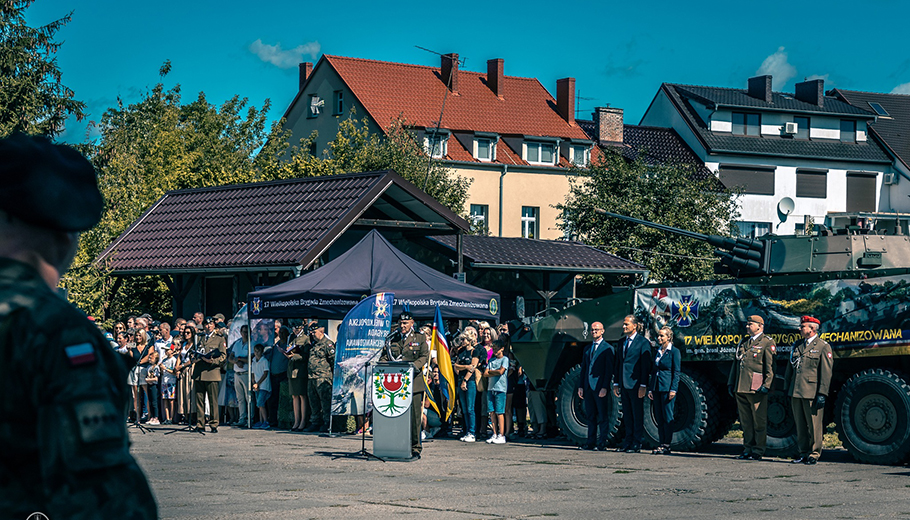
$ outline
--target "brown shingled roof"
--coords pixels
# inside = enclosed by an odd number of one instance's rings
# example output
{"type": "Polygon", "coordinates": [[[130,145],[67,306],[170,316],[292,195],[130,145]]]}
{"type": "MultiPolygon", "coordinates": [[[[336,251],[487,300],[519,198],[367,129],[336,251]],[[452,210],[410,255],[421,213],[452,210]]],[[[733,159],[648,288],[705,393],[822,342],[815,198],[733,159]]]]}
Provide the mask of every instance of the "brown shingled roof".
{"type": "Polygon", "coordinates": [[[95,262],[106,262],[115,273],[143,274],[179,271],[252,270],[299,266],[307,269],[339,236],[359,219],[403,220],[421,220],[439,228],[469,230],[469,224],[393,171],[372,172],[174,191],[168,192],[99,255],[95,262]]]}
{"type": "MultiPolygon", "coordinates": [[[[645,266],[578,242],[566,241],[468,235],[463,236],[463,253],[466,259],[474,268],[509,268],[536,269],[574,272],[623,273],[648,271],[645,266]]],[[[457,239],[453,236],[434,236],[429,238],[443,245],[454,252],[457,239]]]]}

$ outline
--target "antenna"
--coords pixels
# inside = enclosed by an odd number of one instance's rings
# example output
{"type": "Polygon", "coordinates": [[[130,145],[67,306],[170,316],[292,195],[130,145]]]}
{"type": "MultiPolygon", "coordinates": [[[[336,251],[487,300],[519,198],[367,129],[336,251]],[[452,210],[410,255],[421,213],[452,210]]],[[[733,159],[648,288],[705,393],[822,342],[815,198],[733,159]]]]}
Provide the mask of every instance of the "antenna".
{"type": "Polygon", "coordinates": [[[581,91],[579,88],[578,93],[576,97],[576,106],[575,108],[576,118],[581,111],[580,106],[580,101],[582,100],[587,101],[591,101],[597,99],[595,98],[582,97],[581,95],[581,91]]]}
{"type": "MultiPolygon", "coordinates": [[[[439,132],[445,109],[448,93],[451,88],[451,76],[449,77],[449,83],[446,87],[439,118],[436,122],[436,126],[434,134],[434,141],[439,138],[439,132]]],[[[435,143],[429,152],[427,171],[423,187],[423,191],[426,192],[433,163],[433,153],[435,149],[435,143]]],[[[435,54],[439,56],[444,56],[440,53],[420,46],[415,45],[416,48],[435,54]]],[[[459,68],[463,67],[467,59],[466,57],[459,60],[459,68]]],[[[441,148],[441,140],[439,144],[441,148]]]]}

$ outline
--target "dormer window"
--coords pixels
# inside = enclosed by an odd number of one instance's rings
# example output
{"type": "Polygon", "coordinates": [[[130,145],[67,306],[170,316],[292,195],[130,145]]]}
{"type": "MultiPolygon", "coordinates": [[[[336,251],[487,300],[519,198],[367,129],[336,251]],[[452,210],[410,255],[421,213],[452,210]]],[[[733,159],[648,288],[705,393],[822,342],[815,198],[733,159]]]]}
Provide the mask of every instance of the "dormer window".
{"type": "Polygon", "coordinates": [[[498,139],[492,135],[477,135],[474,139],[474,157],[481,161],[490,162],[496,160],[496,144],[498,139]]]}
{"type": "Polygon", "coordinates": [[[424,139],[424,144],[426,152],[433,158],[444,158],[447,154],[448,133],[438,133],[428,132],[424,139]]]}
{"type": "Polygon", "coordinates": [[[525,159],[528,163],[535,164],[555,165],[557,156],[556,149],[556,143],[545,142],[525,141],[525,159]]]}
{"type": "Polygon", "coordinates": [[[582,167],[587,166],[590,160],[590,150],[588,146],[584,145],[575,144],[570,146],[569,150],[570,156],[570,162],[575,165],[582,167]]]}
{"type": "Polygon", "coordinates": [[[761,136],[761,119],[760,114],[754,113],[733,112],[732,117],[732,132],[734,135],[751,136],[761,136]]]}

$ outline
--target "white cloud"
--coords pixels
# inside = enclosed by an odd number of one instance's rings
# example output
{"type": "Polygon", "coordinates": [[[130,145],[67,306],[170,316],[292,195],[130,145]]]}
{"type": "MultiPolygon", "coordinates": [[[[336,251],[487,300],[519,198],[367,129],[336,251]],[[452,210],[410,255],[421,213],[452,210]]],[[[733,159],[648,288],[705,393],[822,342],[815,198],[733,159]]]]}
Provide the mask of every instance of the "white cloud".
{"type": "Polygon", "coordinates": [[[819,75],[817,74],[812,74],[814,75],[807,76],[804,81],[809,81],[819,79],[825,81],[823,82],[829,83],[829,78],[830,74],[819,75]]]}
{"type": "Polygon", "coordinates": [[[779,47],[777,51],[766,58],[756,73],[758,75],[772,75],[775,84],[778,85],[778,89],[782,88],[788,81],[796,75],[796,69],[788,61],[788,57],[784,47],[779,47]]]}
{"type": "Polygon", "coordinates": [[[893,94],[910,94],[910,82],[896,86],[890,93],[893,94]]]}
{"type": "Polygon", "coordinates": [[[260,38],[249,45],[249,50],[256,55],[263,61],[281,68],[292,68],[297,66],[302,60],[303,55],[308,55],[314,60],[319,53],[321,48],[319,42],[312,42],[304,44],[288,50],[283,50],[280,43],[274,45],[264,44],[260,38]]]}

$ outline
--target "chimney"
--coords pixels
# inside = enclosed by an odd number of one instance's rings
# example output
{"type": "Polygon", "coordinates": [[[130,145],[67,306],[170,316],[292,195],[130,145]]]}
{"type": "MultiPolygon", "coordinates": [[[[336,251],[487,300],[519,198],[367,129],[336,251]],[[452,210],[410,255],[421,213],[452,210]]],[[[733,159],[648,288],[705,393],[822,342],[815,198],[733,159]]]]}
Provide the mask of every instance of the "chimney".
{"type": "Polygon", "coordinates": [[[795,98],[801,101],[815,105],[822,108],[824,104],[824,79],[815,79],[795,84],[795,98]]]}
{"type": "Polygon", "coordinates": [[[312,72],[313,66],[314,65],[310,62],[299,63],[299,86],[298,90],[302,90],[307,80],[312,72]]]}
{"type": "Polygon", "coordinates": [[[763,75],[765,76],[760,76],[749,78],[748,83],[748,96],[770,103],[772,100],[772,75],[763,75]]]}
{"type": "Polygon", "coordinates": [[[559,113],[570,125],[575,123],[575,78],[564,78],[557,80],[557,109],[559,113]]]}
{"type": "Polygon", "coordinates": [[[443,82],[451,92],[456,93],[458,90],[458,75],[459,57],[457,53],[452,53],[441,56],[441,77],[443,82]]]}
{"type": "Polygon", "coordinates": [[[492,59],[487,61],[488,74],[487,75],[487,85],[497,97],[503,98],[504,82],[504,59],[492,59]]]}
{"type": "Polygon", "coordinates": [[[619,108],[601,107],[595,107],[594,119],[597,135],[596,139],[601,143],[622,144],[624,139],[623,124],[623,109],[619,108]]]}

